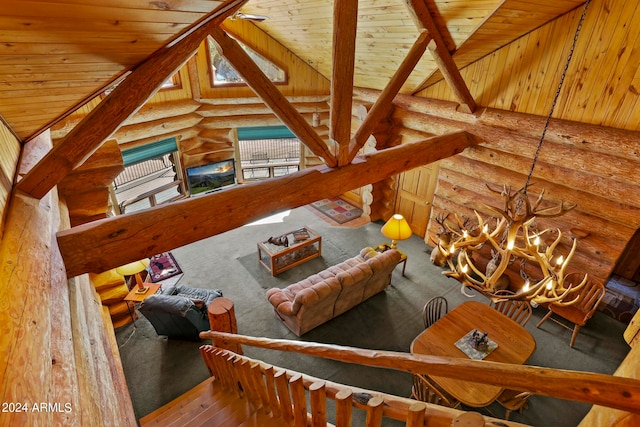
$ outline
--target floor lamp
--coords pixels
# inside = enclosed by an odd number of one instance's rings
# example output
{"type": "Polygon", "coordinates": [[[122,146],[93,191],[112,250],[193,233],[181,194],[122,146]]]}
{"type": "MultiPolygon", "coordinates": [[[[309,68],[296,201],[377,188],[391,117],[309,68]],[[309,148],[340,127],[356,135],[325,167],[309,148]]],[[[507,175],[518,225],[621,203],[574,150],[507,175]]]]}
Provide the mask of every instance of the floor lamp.
{"type": "Polygon", "coordinates": [[[136,294],[143,294],[148,291],[149,287],[145,286],[139,274],[148,267],[150,263],[150,259],[144,259],[142,260],[136,261],[116,268],[116,272],[124,276],[135,276],[137,287],[136,294]]]}

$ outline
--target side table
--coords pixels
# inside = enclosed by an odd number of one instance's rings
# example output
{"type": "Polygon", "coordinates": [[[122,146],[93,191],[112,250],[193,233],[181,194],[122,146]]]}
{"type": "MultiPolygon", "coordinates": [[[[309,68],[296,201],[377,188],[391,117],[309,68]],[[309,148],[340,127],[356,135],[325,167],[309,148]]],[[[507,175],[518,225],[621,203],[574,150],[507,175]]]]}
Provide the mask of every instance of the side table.
{"type": "Polygon", "coordinates": [[[138,287],[134,285],[134,286],[124,299],[127,304],[128,309],[135,328],[135,320],[134,316],[135,308],[136,304],[139,304],[147,297],[157,293],[161,288],[162,284],[145,283],[145,286],[149,289],[144,293],[138,293],[138,287]]]}
{"type": "MultiPolygon", "coordinates": [[[[405,274],[405,271],[407,259],[407,255],[403,252],[396,248],[396,249],[401,256],[400,260],[397,264],[403,264],[402,271],[402,275],[404,278],[405,274]]],[[[384,252],[390,249],[391,249],[391,245],[387,243],[383,243],[373,248],[378,252],[384,252]]]]}

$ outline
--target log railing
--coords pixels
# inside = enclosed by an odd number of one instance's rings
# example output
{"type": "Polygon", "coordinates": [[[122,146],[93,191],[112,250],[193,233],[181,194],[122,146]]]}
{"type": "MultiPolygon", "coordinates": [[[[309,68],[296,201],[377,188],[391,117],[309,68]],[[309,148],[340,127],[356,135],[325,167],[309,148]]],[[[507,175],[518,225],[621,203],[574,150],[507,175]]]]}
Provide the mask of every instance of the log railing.
{"type": "MultiPolygon", "coordinates": [[[[423,427],[427,419],[430,427],[449,427],[453,421],[467,415],[461,411],[446,407],[335,383],[270,365],[263,362],[239,355],[231,351],[206,344],[199,349],[212,376],[227,389],[235,393],[238,398],[247,399],[253,410],[268,414],[273,418],[278,420],[279,425],[294,426],[326,426],[347,427],[351,426],[354,411],[365,411],[366,427],[380,427],[385,417],[405,422],[408,427],[423,427]],[[335,424],[328,424],[327,407],[327,400],[335,401],[335,411],[335,424]]],[[[521,426],[522,424],[485,417],[475,413],[481,422],[477,425],[510,427],[521,426]]]]}
{"type": "Polygon", "coordinates": [[[212,339],[214,344],[223,347],[233,344],[242,344],[276,350],[293,352],[340,361],[403,371],[477,382],[564,399],[584,402],[634,413],[640,413],[640,380],[594,373],[482,361],[385,351],[278,339],[260,338],[209,331],[200,333],[201,338],[212,339]]]}

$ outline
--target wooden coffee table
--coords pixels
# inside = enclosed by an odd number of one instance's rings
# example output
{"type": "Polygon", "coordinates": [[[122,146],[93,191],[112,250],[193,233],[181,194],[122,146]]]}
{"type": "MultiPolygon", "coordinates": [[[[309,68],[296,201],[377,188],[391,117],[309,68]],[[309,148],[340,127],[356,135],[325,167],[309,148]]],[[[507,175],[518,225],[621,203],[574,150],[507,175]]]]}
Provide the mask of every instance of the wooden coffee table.
{"type": "Polygon", "coordinates": [[[313,230],[306,226],[274,237],[286,236],[288,242],[288,246],[281,246],[265,241],[257,243],[258,259],[261,264],[270,271],[273,276],[315,258],[321,256],[321,236],[313,230]],[[296,241],[296,236],[307,234],[308,238],[296,241]]]}

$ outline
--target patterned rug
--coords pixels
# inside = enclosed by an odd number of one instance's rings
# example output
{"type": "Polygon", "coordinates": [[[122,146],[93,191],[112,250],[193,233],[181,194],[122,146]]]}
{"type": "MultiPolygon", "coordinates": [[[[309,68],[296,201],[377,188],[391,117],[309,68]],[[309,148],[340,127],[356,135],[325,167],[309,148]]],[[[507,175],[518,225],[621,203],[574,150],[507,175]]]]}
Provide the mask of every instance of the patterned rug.
{"type": "Polygon", "coordinates": [[[150,263],[148,268],[151,280],[154,283],[177,275],[182,273],[182,270],[171,253],[172,252],[166,252],[154,256],[150,258],[150,263]]]}
{"type": "Polygon", "coordinates": [[[340,198],[332,198],[328,199],[324,199],[311,204],[309,205],[333,220],[340,224],[347,222],[360,217],[363,212],[360,208],[340,198]]]}

